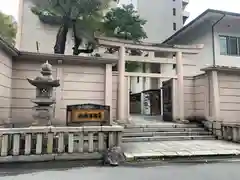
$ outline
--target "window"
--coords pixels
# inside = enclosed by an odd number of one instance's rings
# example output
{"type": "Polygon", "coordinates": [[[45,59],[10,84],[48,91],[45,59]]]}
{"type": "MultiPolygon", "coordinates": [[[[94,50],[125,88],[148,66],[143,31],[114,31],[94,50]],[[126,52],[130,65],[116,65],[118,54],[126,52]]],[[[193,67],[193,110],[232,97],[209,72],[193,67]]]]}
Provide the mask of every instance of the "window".
{"type": "Polygon", "coordinates": [[[227,53],[227,37],[221,36],[220,37],[220,53],[224,55],[228,54],[227,53]]]}
{"type": "Polygon", "coordinates": [[[173,8],[173,16],[176,16],[176,8],[173,8]]]}
{"type": "Polygon", "coordinates": [[[240,56],[240,38],[238,37],[222,36],[220,36],[220,54],[225,55],[227,55],[240,56]]]}
{"type": "Polygon", "coordinates": [[[229,37],[228,42],[229,49],[228,52],[229,55],[238,55],[238,45],[237,41],[238,43],[238,38],[234,37],[229,37]]]}
{"type": "Polygon", "coordinates": [[[173,23],[173,30],[176,30],[176,23],[173,23]]]}

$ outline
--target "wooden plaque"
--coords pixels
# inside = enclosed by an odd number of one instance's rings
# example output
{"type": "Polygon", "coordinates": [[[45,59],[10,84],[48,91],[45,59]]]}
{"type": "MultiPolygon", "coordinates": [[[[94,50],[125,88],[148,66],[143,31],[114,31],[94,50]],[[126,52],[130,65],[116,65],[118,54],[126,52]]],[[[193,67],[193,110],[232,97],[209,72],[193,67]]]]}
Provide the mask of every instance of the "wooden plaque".
{"type": "Polygon", "coordinates": [[[111,121],[109,120],[110,114],[110,107],[108,106],[93,104],[81,104],[79,105],[71,105],[67,106],[67,117],[66,115],[67,121],[67,125],[74,124],[85,123],[98,122],[101,124],[106,124],[111,121]]]}

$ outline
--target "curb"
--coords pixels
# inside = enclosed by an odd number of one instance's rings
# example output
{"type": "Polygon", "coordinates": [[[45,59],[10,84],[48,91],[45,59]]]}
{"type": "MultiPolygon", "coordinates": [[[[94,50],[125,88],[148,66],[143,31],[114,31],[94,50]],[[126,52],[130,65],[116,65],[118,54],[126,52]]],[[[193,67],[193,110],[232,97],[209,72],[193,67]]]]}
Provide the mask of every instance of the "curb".
{"type": "Polygon", "coordinates": [[[240,162],[240,154],[229,154],[225,155],[203,155],[179,156],[156,156],[148,157],[150,156],[140,157],[126,158],[126,162],[125,163],[126,165],[143,164],[157,164],[176,163],[208,163],[227,162],[240,162]]]}

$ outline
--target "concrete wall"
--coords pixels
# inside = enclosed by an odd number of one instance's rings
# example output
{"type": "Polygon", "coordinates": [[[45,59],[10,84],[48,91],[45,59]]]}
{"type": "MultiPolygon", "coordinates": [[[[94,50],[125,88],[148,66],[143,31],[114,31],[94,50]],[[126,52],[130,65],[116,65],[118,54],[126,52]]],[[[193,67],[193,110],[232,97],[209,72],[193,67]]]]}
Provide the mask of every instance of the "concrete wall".
{"type": "Polygon", "coordinates": [[[66,111],[66,107],[67,105],[76,104],[83,104],[87,103],[100,104],[104,105],[105,103],[104,99],[105,97],[104,93],[105,91],[105,67],[104,65],[100,66],[100,65],[96,66],[88,65],[63,65],[63,78],[61,88],[62,89],[61,96],[61,106],[60,104],[61,112],[61,121],[65,121],[66,111]]]}
{"type": "Polygon", "coordinates": [[[232,21],[226,18],[226,19],[222,21],[216,26],[215,31],[215,40],[216,44],[215,48],[216,58],[216,63],[217,65],[226,66],[240,67],[240,57],[238,56],[221,55],[220,52],[220,45],[219,36],[222,35],[237,37],[240,37],[240,27],[238,23],[235,23],[239,21],[237,20],[232,20],[232,21]]]}
{"type": "MultiPolygon", "coordinates": [[[[32,98],[35,98],[36,93],[35,91],[35,87],[30,84],[27,80],[27,78],[33,79],[38,76],[40,75],[41,65],[40,63],[36,63],[28,61],[14,61],[13,63],[12,78],[12,94],[11,109],[12,107],[11,115],[12,119],[11,121],[15,123],[30,122],[32,121],[32,107],[35,105],[31,101],[32,98]]],[[[53,67],[53,77],[56,78],[56,69],[57,68],[53,67]]]]}
{"type": "Polygon", "coordinates": [[[184,100],[185,116],[191,116],[193,114],[195,109],[194,108],[195,104],[194,99],[194,79],[191,77],[184,77],[184,100]]]}
{"type": "Polygon", "coordinates": [[[173,23],[176,23],[176,27],[178,31],[183,25],[183,15],[182,0],[151,0],[150,4],[149,1],[143,0],[138,0],[137,2],[137,7],[138,13],[139,13],[141,18],[142,18],[148,21],[147,22],[144,27],[148,37],[146,40],[148,42],[154,42],[159,43],[163,41],[167,38],[169,37],[176,32],[173,28],[173,23]],[[173,15],[173,8],[176,8],[176,16],[173,15]]]}
{"type": "MultiPolygon", "coordinates": [[[[57,102],[55,106],[55,116],[58,121],[56,123],[64,124],[66,120],[66,105],[79,104],[89,103],[100,104],[105,104],[105,65],[97,65],[53,65],[53,78],[60,78],[60,86],[54,92],[57,102]]],[[[16,61],[13,63],[12,98],[12,121],[20,123],[21,122],[32,121],[32,111],[31,109],[34,104],[30,102],[32,98],[35,98],[35,88],[29,84],[26,78],[34,78],[40,75],[40,69],[41,63],[35,63],[28,61],[16,61]]],[[[112,113],[113,119],[116,119],[117,97],[117,76],[116,73],[113,77],[113,92],[112,109],[112,113]]],[[[126,108],[128,107],[126,104],[126,108]]]]}
{"type": "Polygon", "coordinates": [[[194,115],[197,116],[208,116],[208,114],[209,110],[207,109],[208,105],[209,93],[209,88],[208,77],[206,74],[202,74],[194,77],[194,111],[194,115]]]}
{"type": "Polygon", "coordinates": [[[3,121],[8,121],[9,117],[10,119],[11,107],[11,92],[12,74],[12,60],[10,56],[5,53],[1,48],[0,50],[0,122],[3,123],[3,121]]]}
{"type": "Polygon", "coordinates": [[[219,106],[220,110],[220,120],[223,120],[225,122],[236,122],[236,121],[240,122],[240,75],[239,73],[227,72],[218,72],[218,83],[219,87],[212,87],[211,73],[206,73],[202,74],[192,77],[185,77],[184,82],[185,117],[191,116],[212,117],[213,113],[213,106],[212,102],[213,98],[213,88],[219,88],[219,98],[220,102],[219,106]]]}
{"type": "MultiPolygon", "coordinates": [[[[54,53],[53,48],[55,43],[55,39],[57,34],[58,28],[58,26],[52,26],[45,24],[41,23],[41,22],[38,17],[38,16],[32,13],[31,8],[34,6],[31,0],[21,0],[18,2],[23,3],[20,7],[19,14],[21,18],[21,24],[19,24],[18,33],[18,38],[16,44],[17,48],[20,50],[28,51],[33,52],[37,52],[36,46],[36,42],[40,43],[39,44],[39,52],[44,53],[54,53]]],[[[72,33],[70,29],[67,37],[66,48],[65,54],[72,54],[73,41],[72,40],[72,33]]]]}
{"type": "MultiPolygon", "coordinates": [[[[56,37],[59,26],[55,26],[49,25],[43,23],[39,20],[38,16],[32,13],[31,8],[34,6],[31,0],[19,0],[20,5],[19,6],[19,18],[18,22],[19,22],[17,37],[16,47],[20,50],[35,52],[37,51],[36,46],[36,40],[39,44],[39,52],[44,53],[53,53],[53,48],[55,44],[56,37]]],[[[70,27],[67,37],[66,47],[65,54],[72,54],[72,49],[74,42],[73,43],[72,31],[70,27]]],[[[117,2],[112,2],[109,7],[115,7],[117,6],[117,2]]]]}
{"type": "Polygon", "coordinates": [[[206,117],[210,115],[209,104],[209,100],[210,94],[209,96],[210,91],[209,86],[209,78],[206,73],[191,77],[185,77],[184,80],[184,91],[185,113],[185,117],[198,116],[202,116],[206,117]]]}
{"type": "Polygon", "coordinates": [[[175,39],[170,43],[173,44],[188,45],[197,44],[204,44],[204,48],[197,54],[192,55],[188,55],[184,54],[184,59],[188,59],[188,60],[193,62],[196,66],[195,67],[191,66],[184,66],[184,75],[187,76],[195,76],[199,74],[204,73],[199,69],[213,65],[212,41],[211,31],[211,27],[210,22],[205,21],[207,22],[202,23],[194,28],[190,29],[187,34],[175,39]]]}
{"type": "Polygon", "coordinates": [[[220,117],[226,122],[234,122],[236,121],[240,122],[240,74],[238,74],[218,72],[219,89],[220,101],[220,117]]]}

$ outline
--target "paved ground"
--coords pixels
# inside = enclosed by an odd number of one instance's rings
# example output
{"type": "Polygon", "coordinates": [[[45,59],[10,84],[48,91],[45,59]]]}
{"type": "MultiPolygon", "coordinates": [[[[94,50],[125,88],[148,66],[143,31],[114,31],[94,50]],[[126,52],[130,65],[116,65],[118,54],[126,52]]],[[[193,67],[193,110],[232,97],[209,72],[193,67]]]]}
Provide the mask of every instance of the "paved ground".
{"type": "Polygon", "coordinates": [[[118,167],[114,168],[100,167],[71,168],[61,169],[39,170],[40,171],[31,172],[31,169],[29,168],[22,171],[17,174],[5,174],[5,176],[1,176],[4,172],[1,168],[0,170],[0,180],[58,180],[74,179],[95,180],[126,180],[124,179],[137,180],[141,179],[145,180],[184,180],[239,180],[240,175],[239,166],[240,168],[240,163],[220,163],[218,164],[180,164],[164,166],[146,167],[130,168],[132,167],[118,167]]]}
{"type": "MultiPolygon", "coordinates": [[[[236,155],[240,154],[240,144],[233,143],[219,140],[188,140],[184,141],[173,141],[151,142],[143,142],[123,143],[123,149],[126,156],[129,160],[133,158],[157,157],[176,156],[195,156],[218,155],[236,155]]],[[[152,116],[143,116],[133,115],[132,118],[131,123],[136,125],[143,124],[147,125],[152,124],[161,125],[171,125],[177,123],[171,122],[166,122],[162,121],[160,116],[150,117],[152,116]]]]}
{"type": "Polygon", "coordinates": [[[130,123],[133,124],[139,124],[137,125],[142,124],[140,125],[147,124],[151,124],[155,123],[160,124],[174,124],[171,122],[165,122],[162,120],[162,116],[151,116],[135,115],[131,115],[130,119],[130,123]]]}
{"type": "Polygon", "coordinates": [[[187,141],[173,141],[151,142],[144,142],[124,143],[123,145],[123,149],[125,153],[126,156],[129,160],[133,158],[153,157],[176,156],[194,156],[203,155],[201,156],[208,155],[236,155],[240,154],[240,144],[236,144],[229,142],[218,140],[189,140],[187,141]]]}

